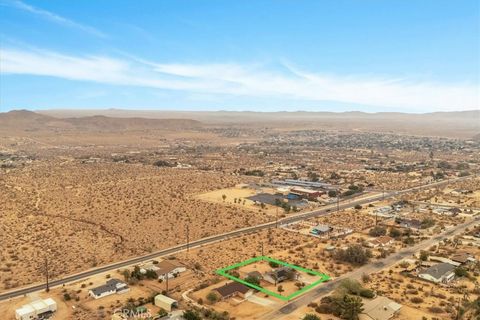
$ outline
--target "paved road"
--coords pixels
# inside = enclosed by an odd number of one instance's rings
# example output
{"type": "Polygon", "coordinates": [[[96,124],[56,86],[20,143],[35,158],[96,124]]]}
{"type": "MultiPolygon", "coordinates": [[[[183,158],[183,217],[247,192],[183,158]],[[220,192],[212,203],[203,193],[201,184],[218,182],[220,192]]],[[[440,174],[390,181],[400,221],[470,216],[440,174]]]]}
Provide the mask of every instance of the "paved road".
{"type": "MultiPolygon", "coordinates": [[[[186,250],[188,245],[182,244],[173,247],[157,251],[153,253],[119,262],[99,267],[76,274],[67,276],[63,278],[50,281],[50,287],[58,286],[93,276],[97,274],[114,270],[136,264],[163,256],[174,254],[186,250]]],[[[380,195],[357,200],[353,199],[346,202],[340,202],[339,207],[340,210],[381,200],[395,197],[400,195],[417,191],[428,188],[436,187],[448,184],[452,182],[468,179],[473,177],[463,177],[455,179],[445,180],[400,191],[390,192],[384,195],[380,195]]],[[[234,237],[254,233],[260,230],[270,228],[277,226],[277,222],[273,221],[255,226],[239,229],[226,233],[204,238],[190,242],[190,248],[201,246],[228,239],[234,237]]],[[[306,219],[317,216],[328,214],[330,210],[336,210],[336,204],[332,204],[321,209],[308,212],[291,215],[278,221],[278,225],[286,224],[306,219]]],[[[0,301],[24,295],[46,289],[46,283],[42,284],[21,288],[6,292],[0,294],[0,301]]]]}
{"type": "Polygon", "coordinates": [[[341,281],[348,278],[360,280],[363,274],[371,274],[389,267],[421,250],[425,250],[442,240],[462,233],[465,229],[480,223],[480,217],[475,218],[475,219],[448,229],[436,236],[421,242],[411,247],[406,248],[391,255],[384,259],[372,262],[353,271],[335,279],[305,294],[274,311],[261,317],[261,319],[279,319],[293,312],[299,308],[306,305],[314,300],[316,300],[332,291],[339,285],[341,281]]]}

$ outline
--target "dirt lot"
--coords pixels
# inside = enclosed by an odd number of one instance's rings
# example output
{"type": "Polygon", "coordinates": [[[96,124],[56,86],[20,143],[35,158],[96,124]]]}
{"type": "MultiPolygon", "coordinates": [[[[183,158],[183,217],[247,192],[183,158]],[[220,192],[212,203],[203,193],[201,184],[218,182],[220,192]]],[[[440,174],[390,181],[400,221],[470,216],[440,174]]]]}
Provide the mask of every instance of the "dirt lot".
{"type": "Polygon", "coordinates": [[[274,216],[276,212],[277,208],[275,206],[267,205],[263,207],[256,205],[254,201],[247,199],[250,196],[257,194],[257,192],[255,189],[247,188],[227,188],[223,189],[216,190],[194,196],[198,199],[209,202],[218,203],[225,205],[246,209],[250,210],[255,211],[261,214],[265,214],[270,216],[274,216]],[[226,196],[224,201],[223,196],[226,196]]]}
{"type": "Polygon", "coordinates": [[[41,270],[45,257],[49,257],[50,273],[56,277],[170,246],[186,241],[186,226],[189,225],[191,240],[267,221],[268,217],[264,214],[235,206],[201,201],[190,195],[235,184],[240,181],[235,177],[186,169],[157,168],[143,165],[90,163],[86,164],[73,162],[33,166],[20,170],[14,170],[0,176],[0,189],[4,191],[0,201],[4,213],[0,217],[0,240],[2,244],[0,266],[0,288],[6,289],[40,280],[42,276],[41,270]]]}

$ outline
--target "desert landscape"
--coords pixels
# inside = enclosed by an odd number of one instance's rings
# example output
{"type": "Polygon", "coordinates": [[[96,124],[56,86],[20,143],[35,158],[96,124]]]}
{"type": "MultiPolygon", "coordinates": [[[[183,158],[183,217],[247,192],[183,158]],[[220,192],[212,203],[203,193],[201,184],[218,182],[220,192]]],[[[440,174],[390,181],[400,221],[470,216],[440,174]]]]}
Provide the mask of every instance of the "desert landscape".
{"type": "MultiPolygon", "coordinates": [[[[442,137],[437,137],[434,129],[405,136],[403,126],[388,126],[396,130],[379,131],[388,117],[361,115],[318,115],[328,126],[301,113],[293,115],[285,126],[285,114],[249,118],[248,113],[232,116],[224,113],[138,113],[138,117],[130,118],[128,113],[112,110],[99,115],[61,111],[44,112],[16,111],[0,114],[0,187],[2,191],[0,223],[0,291],[6,292],[45,281],[47,273],[50,281],[74,274],[212,236],[273,222],[270,228],[170,255],[188,269],[166,287],[165,281],[146,279],[130,283],[131,290],[120,299],[92,300],[86,288],[102,283],[106,276],[124,279],[124,267],[53,290],[51,294],[61,301],[58,314],[69,319],[105,318],[129,301],[166,291],[183,309],[208,307],[233,319],[268,317],[286,302],[255,292],[247,302],[224,300],[212,304],[207,296],[217,288],[232,282],[216,274],[217,269],[257,256],[263,255],[328,275],[335,279],[354,272],[365,262],[348,262],[348,250],[362,250],[367,260],[382,260],[447,230],[469,222],[480,212],[478,198],[480,182],[475,176],[480,168],[480,140],[465,124],[465,130],[442,131],[442,137]],[[324,213],[300,221],[278,225],[278,221],[318,210],[324,213]],[[413,192],[409,189],[438,182],[447,183],[444,187],[423,188],[413,192]],[[339,127],[340,119],[349,125],[339,127]],[[395,197],[397,190],[407,193],[395,197]]],[[[263,288],[287,295],[313,281],[307,274],[299,280],[282,284],[282,288],[261,281],[263,288]]],[[[396,297],[397,291],[381,286],[383,294],[405,305],[399,320],[418,306],[396,297]]],[[[380,285],[375,282],[387,273],[381,271],[364,285],[380,292],[380,285]]],[[[252,271],[269,272],[269,265],[239,271],[242,278],[252,271]]],[[[29,300],[24,298],[9,305],[6,313],[29,300]]],[[[421,314],[438,312],[423,304],[421,314]]],[[[432,119],[456,122],[440,115],[432,115],[432,119]]],[[[405,117],[405,126],[412,126],[412,119],[419,116],[405,117]]],[[[305,305],[297,313],[317,311],[305,305]]],[[[162,312],[152,304],[150,312],[162,312]]],[[[149,304],[146,299],[135,305],[149,304]]],[[[451,307],[441,312],[452,313],[451,307]]]]}

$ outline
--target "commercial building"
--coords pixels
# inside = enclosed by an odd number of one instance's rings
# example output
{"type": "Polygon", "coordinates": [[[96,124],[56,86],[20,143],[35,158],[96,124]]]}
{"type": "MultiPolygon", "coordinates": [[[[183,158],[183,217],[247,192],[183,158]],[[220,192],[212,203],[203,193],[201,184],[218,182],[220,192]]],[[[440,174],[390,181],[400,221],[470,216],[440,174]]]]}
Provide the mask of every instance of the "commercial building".
{"type": "Polygon", "coordinates": [[[292,194],[300,196],[301,198],[305,198],[310,200],[314,200],[324,194],[326,193],[324,191],[320,191],[303,188],[299,187],[294,187],[296,188],[292,188],[290,194],[292,194]]]}

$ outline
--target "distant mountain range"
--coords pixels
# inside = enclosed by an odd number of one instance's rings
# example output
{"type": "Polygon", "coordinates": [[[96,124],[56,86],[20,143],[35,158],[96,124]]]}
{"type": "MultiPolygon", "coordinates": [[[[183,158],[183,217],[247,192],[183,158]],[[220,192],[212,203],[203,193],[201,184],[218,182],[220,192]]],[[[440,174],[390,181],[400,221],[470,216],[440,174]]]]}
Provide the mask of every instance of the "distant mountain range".
{"type": "Polygon", "coordinates": [[[202,126],[199,121],[187,119],[152,119],[136,117],[128,118],[123,118],[109,117],[102,115],[97,115],[81,117],[58,118],[48,115],[25,110],[16,110],[5,113],[0,113],[0,128],[24,131],[45,130],[51,129],[62,130],[95,131],[147,130],[152,129],[189,129],[202,126]]]}
{"type": "Polygon", "coordinates": [[[397,133],[427,136],[450,137],[469,139],[480,139],[480,110],[453,112],[440,112],[421,114],[393,113],[386,112],[376,113],[352,112],[274,112],[190,111],[163,111],[106,109],[104,110],[50,110],[34,112],[23,110],[0,113],[0,130],[33,131],[43,130],[56,131],[120,131],[162,129],[171,130],[186,130],[210,126],[242,126],[296,130],[311,129],[316,130],[320,129],[348,131],[397,133]]]}

